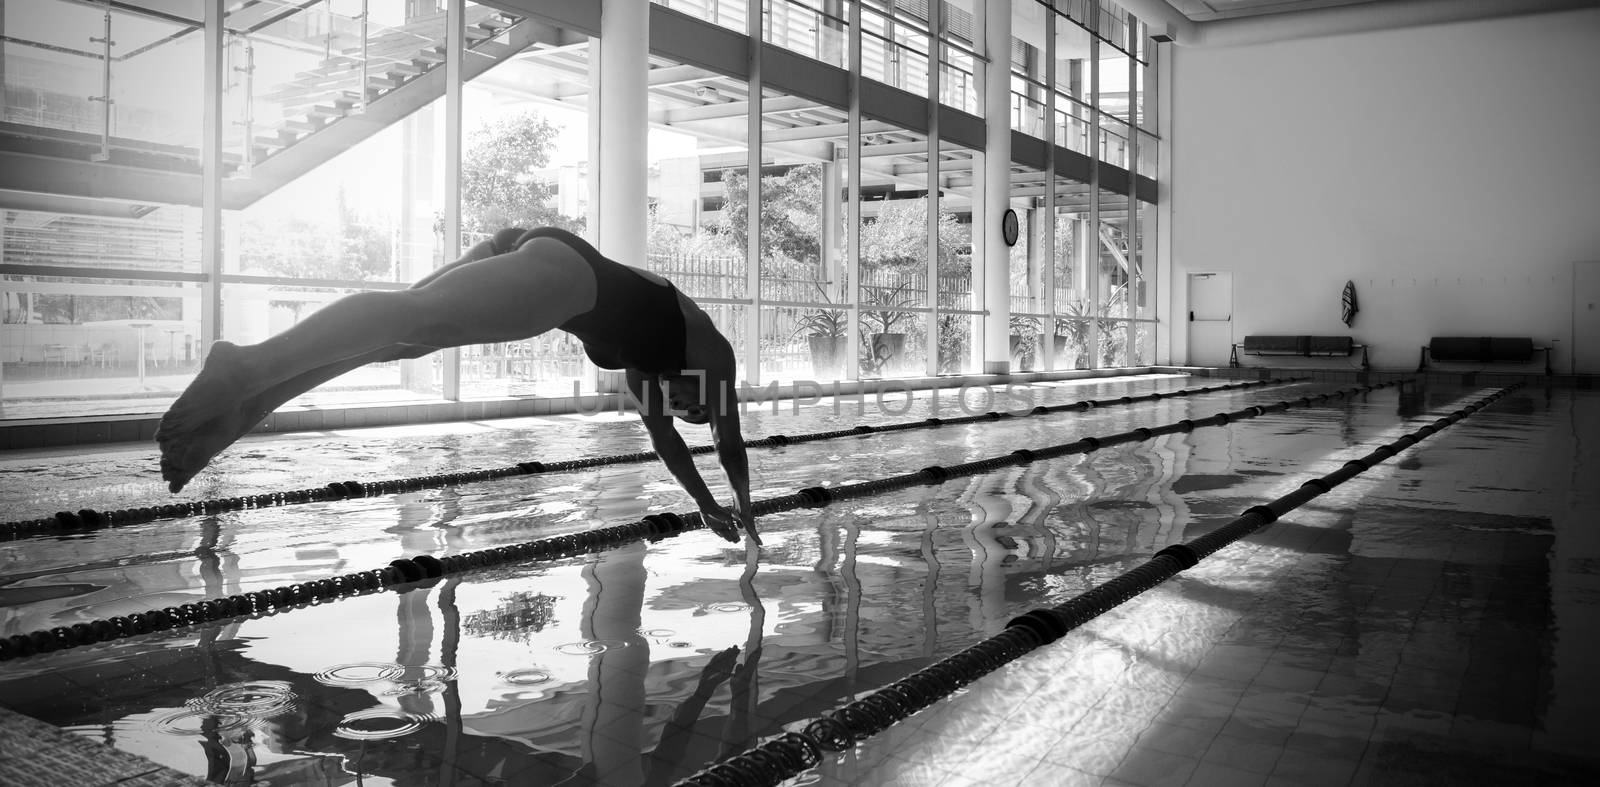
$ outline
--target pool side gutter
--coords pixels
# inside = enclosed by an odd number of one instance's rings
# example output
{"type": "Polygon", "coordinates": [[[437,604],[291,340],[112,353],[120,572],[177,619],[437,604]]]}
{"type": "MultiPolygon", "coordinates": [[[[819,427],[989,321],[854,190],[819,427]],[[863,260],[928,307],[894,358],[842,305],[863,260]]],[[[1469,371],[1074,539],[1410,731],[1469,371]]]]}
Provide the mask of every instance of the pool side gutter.
{"type": "MultiPolygon", "coordinates": [[[[1207,367],[1159,366],[1001,374],[981,374],[768,385],[748,388],[741,397],[743,401],[804,400],[820,396],[871,397],[926,390],[1115,377],[1148,374],[1179,374],[1231,380],[1264,380],[1276,377],[1298,377],[1320,382],[1372,384],[1408,378],[1431,384],[1501,386],[1522,382],[1532,386],[1588,389],[1600,388],[1600,376],[1468,371],[1361,370],[1355,369],[1284,366],[1207,367]]],[[[337,406],[285,408],[269,416],[253,433],[288,433],[425,423],[439,423],[578,413],[616,412],[624,395],[614,392],[590,393],[567,397],[512,397],[450,401],[356,404],[337,406]]],[[[159,423],[159,414],[137,414],[0,420],[0,450],[29,449],[151,441],[159,423]]]]}
{"type": "Polygon", "coordinates": [[[12,787],[55,787],[68,784],[80,787],[99,787],[103,785],[138,785],[142,787],[205,787],[209,782],[160,765],[150,760],[66,731],[0,706],[0,783],[12,787]]]}
{"type": "MultiPolygon", "coordinates": [[[[437,423],[578,413],[617,412],[625,396],[617,392],[588,393],[567,397],[539,397],[533,396],[429,402],[354,404],[342,406],[284,408],[270,416],[251,433],[288,433],[425,423],[437,423]]],[[[1007,375],[982,374],[751,386],[741,395],[742,400],[766,402],[827,396],[888,396],[910,391],[1005,385],[1009,383],[1105,378],[1152,373],[1150,366],[1112,369],[1014,373],[1007,375]]],[[[141,414],[0,420],[0,450],[29,449],[152,441],[160,419],[159,414],[141,414]]]]}

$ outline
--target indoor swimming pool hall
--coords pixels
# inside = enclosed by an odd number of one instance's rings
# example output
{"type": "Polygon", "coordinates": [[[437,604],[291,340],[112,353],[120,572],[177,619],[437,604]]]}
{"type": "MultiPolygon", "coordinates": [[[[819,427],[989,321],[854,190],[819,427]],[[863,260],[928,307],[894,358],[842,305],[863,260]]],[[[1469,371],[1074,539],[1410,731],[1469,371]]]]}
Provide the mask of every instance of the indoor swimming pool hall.
{"type": "Polygon", "coordinates": [[[0,0],[0,787],[1594,787],[1600,780],[1600,370],[1600,0],[0,0]]]}
{"type": "Polygon", "coordinates": [[[1514,384],[1473,387],[1402,376],[1379,383],[1150,374],[938,392],[746,403],[755,499],[779,501],[809,487],[842,490],[760,516],[765,545],[754,555],[700,527],[615,528],[694,507],[660,466],[625,456],[649,448],[632,417],[610,413],[251,436],[218,459],[179,499],[222,502],[171,516],[139,509],[168,499],[144,445],[26,451],[0,462],[9,539],[0,544],[6,649],[0,691],[7,707],[82,737],[183,775],[225,784],[1266,784],[1591,783],[1600,768],[1590,749],[1598,538],[1594,533],[1600,394],[1514,384]],[[1073,599],[1387,444],[1488,402],[1141,594],[966,681],[935,665],[1013,628],[1029,611],[1070,606],[1073,599]],[[922,710],[875,721],[868,697],[921,671],[941,693],[922,710]],[[804,759],[750,755],[806,736],[827,744],[830,717],[882,730],[804,759]],[[422,554],[444,569],[413,581],[390,562],[422,554]],[[609,526],[615,539],[504,551],[609,526]],[[257,605],[239,615],[184,608],[250,594],[257,605]],[[483,480],[470,473],[534,461],[551,467],[483,480]],[[172,615],[167,629],[135,635],[129,617],[172,615]],[[254,498],[275,491],[324,492],[331,481],[348,496],[254,498]],[[618,463],[559,470],[558,461],[620,455],[618,463]],[[342,587],[315,598],[294,593],[336,576],[342,587]],[[909,473],[901,489],[849,491],[909,473]],[[361,587],[356,575],[388,572],[378,587],[361,587]],[[77,528],[51,516],[83,510],[77,528]],[[450,556],[489,555],[475,566],[450,556]]]}

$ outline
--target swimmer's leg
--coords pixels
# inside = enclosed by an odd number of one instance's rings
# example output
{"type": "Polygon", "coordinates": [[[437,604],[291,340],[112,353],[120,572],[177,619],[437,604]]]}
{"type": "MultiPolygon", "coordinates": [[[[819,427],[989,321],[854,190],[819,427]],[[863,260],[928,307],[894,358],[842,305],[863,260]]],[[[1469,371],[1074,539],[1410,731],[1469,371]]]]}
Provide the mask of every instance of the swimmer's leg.
{"type": "Polygon", "coordinates": [[[212,346],[200,373],[164,416],[156,438],[161,446],[163,476],[175,493],[217,454],[252,428],[273,408],[325,381],[365,363],[461,345],[517,340],[543,333],[590,309],[595,301],[595,278],[580,253],[553,239],[539,237],[513,252],[477,259],[463,258],[403,291],[358,292],[333,303],[284,332],[256,345],[241,346],[219,341],[212,346]]]}
{"type": "MultiPolygon", "coordinates": [[[[161,469],[171,491],[177,492],[218,453],[251,431],[271,413],[290,400],[332,379],[367,364],[420,357],[439,350],[433,347],[397,347],[327,365],[285,382],[241,402],[237,408],[217,410],[212,420],[199,429],[183,431],[176,420],[163,419],[156,438],[162,449],[161,469]]],[[[225,355],[240,349],[231,343],[219,342],[213,346],[213,358],[219,351],[225,355]]]]}

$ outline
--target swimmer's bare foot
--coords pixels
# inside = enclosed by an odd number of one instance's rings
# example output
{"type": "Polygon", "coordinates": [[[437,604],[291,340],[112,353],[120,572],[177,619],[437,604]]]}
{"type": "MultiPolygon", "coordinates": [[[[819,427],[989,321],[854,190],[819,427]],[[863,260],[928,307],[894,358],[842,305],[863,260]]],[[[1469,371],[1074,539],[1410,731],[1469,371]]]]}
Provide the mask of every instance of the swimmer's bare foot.
{"type": "Polygon", "coordinates": [[[219,341],[213,345],[199,374],[163,416],[155,437],[160,447],[162,476],[173,493],[178,492],[219,453],[253,428],[264,414],[254,414],[249,404],[258,392],[241,348],[229,342],[219,341]]]}

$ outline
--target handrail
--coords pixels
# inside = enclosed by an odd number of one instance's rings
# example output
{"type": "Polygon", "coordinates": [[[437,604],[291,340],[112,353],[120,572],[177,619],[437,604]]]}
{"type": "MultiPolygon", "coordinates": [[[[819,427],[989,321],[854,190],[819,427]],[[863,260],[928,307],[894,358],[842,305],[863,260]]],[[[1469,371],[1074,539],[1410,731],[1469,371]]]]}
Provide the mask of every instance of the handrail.
{"type": "Polygon", "coordinates": [[[104,32],[102,38],[91,37],[89,42],[102,44],[102,95],[87,97],[90,102],[102,102],[102,126],[99,152],[90,156],[90,162],[107,162],[110,158],[110,143],[113,106],[115,102],[111,90],[112,75],[111,71],[112,59],[111,50],[115,43],[112,37],[112,20],[110,0],[104,0],[104,32]]]}

